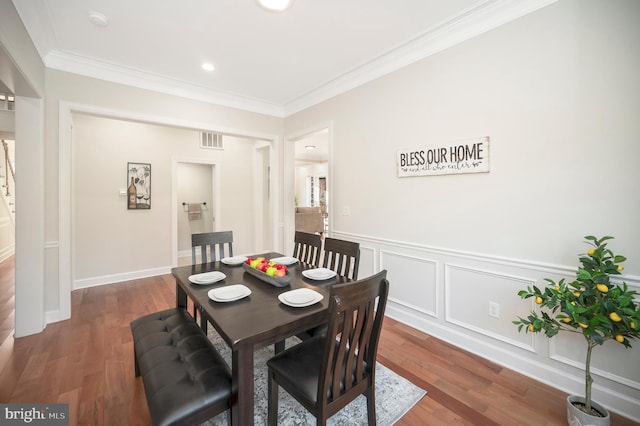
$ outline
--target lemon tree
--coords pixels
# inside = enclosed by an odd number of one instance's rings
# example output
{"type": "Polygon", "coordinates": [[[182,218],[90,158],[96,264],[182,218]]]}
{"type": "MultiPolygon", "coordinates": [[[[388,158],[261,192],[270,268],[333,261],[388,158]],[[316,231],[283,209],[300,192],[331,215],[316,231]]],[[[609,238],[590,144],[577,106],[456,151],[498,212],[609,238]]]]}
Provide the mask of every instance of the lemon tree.
{"type": "Polygon", "coordinates": [[[581,264],[573,281],[568,282],[564,279],[557,281],[545,277],[547,285],[543,290],[535,286],[517,292],[522,299],[533,298],[540,309],[532,310],[527,318],[519,318],[513,322],[521,331],[537,333],[542,332],[550,338],[562,331],[579,333],[584,336],[587,346],[585,369],[585,412],[592,414],[591,405],[591,387],[593,380],[590,373],[591,350],[609,340],[613,340],[627,348],[631,347],[630,340],[640,337],[640,304],[637,300],[638,292],[629,289],[626,283],[612,284],[609,278],[613,275],[619,275],[623,269],[621,264],[627,259],[623,256],[614,254],[607,246],[607,241],[614,238],[610,236],[601,237],[586,236],[587,243],[592,246],[585,254],[578,257],[581,264]]]}

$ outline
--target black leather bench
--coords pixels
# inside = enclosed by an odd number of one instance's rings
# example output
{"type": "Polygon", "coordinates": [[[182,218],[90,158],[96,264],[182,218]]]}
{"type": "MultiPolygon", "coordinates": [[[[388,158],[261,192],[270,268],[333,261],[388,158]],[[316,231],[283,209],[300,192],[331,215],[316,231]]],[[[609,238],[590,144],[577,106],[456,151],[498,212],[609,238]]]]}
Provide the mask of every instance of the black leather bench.
{"type": "MultiPolygon", "coordinates": [[[[174,308],[144,316],[131,322],[131,328],[134,342],[135,374],[142,377],[147,401],[153,424],[157,426],[199,424],[230,408],[231,394],[231,375],[229,368],[224,360],[190,314],[181,308],[174,308]]],[[[231,409],[227,417],[231,425],[231,409]]]]}

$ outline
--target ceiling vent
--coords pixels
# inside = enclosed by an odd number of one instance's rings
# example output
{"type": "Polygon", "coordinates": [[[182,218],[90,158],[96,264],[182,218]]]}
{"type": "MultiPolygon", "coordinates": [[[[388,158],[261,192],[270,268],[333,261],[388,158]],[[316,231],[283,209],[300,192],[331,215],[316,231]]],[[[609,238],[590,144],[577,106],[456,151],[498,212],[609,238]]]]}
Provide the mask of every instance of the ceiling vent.
{"type": "Polygon", "coordinates": [[[209,132],[201,132],[200,137],[200,147],[208,149],[223,149],[222,137],[223,135],[219,133],[209,132]]]}

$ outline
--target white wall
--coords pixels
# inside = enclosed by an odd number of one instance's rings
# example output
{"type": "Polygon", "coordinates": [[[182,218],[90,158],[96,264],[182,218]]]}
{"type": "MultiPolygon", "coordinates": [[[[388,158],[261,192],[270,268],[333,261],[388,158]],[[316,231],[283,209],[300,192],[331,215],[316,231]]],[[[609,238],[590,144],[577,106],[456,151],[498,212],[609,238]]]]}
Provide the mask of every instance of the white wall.
{"type": "MultiPolygon", "coordinates": [[[[525,315],[533,305],[516,297],[518,290],[532,284],[544,285],[543,277],[572,276],[577,264],[577,254],[587,250],[582,238],[590,234],[615,236],[609,248],[628,257],[624,280],[640,291],[640,194],[638,190],[640,147],[640,78],[639,24],[640,1],[563,0],[286,119],[286,135],[295,135],[317,123],[333,122],[332,180],[333,235],[362,242],[361,277],[386,267],[391,284],[388,314],[436,336],[570,392],[583,393],[584,345],[564,335],[549,342],[544,337],[520,334],[510,321],[525,315]],[[396,151],[434,145],[483,136],[490,136],[490,173],[397,178],[396,151]],[[500,304],[500,318],[488,317],[489,301],[500,304]],[[348,206],[352,214],[340,214],[348,206]]],[[[595,398],[619,412],[640,420],[640,341],[629,351],[610,341],[595,352],[596,371],[595,398]]]]}
{"type": "MultiPolygon", "coordinates": [[[[186,158],[217,163],[221,206],[216,230],[234,230],[234,248],[240,252],[254,251],[252,219],[253,203],[253,169],[251,160],[257,142],[240,138],[226,140],[223,150],[200,149],[198,145],[199,132],[192,130],[97,117],[84,114],[74,114],[72,153],[74,159],[72,172],[74,288],[122,280],[123,274],[146,272],[150,275],[168,272],[172,264],[171,242],[174,225],[188,231],[186,249],[190,249],[190,233],[204,232],[203,220],[211,222],[214,206],[211,196],[212,165],[200,165],[209,173],[186,173],[194,166],[178,168],[182,181],[178,187],[178,204],[172,206],[172,160],[186,158]],[[119,190],[127,187],[127,162],[151,163],[151,210],[127,210],[125,197],[119,195],[119,190]],[[189,222],[180,202],[196,202],[188,193],[187,186],[201,187],[204,178],[211,210],[206,211],[202,220],[189,222]],[[177,210],[177,224],[172,223],[172,209],[177,210]]],[[[178,250],[186,250],[184,246],[178,245],[178,250]]]]}

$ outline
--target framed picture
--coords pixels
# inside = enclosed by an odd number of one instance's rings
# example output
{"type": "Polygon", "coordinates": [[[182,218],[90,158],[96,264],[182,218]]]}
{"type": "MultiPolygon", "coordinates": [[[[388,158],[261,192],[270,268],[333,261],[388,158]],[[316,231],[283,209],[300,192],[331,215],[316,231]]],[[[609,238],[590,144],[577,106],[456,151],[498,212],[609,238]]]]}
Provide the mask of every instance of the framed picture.
{"type": "Polygon", "coordinates": [[[129,162],[127,168],[127,181],[128,185],[127,196],[127,209],[150,209],[151,205],[151,164],[145,163],[135,163],[129,162]]]}

